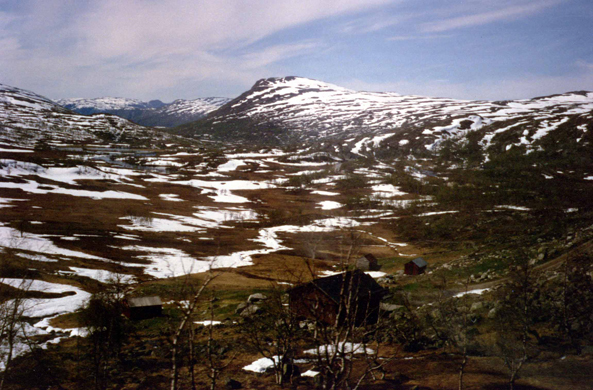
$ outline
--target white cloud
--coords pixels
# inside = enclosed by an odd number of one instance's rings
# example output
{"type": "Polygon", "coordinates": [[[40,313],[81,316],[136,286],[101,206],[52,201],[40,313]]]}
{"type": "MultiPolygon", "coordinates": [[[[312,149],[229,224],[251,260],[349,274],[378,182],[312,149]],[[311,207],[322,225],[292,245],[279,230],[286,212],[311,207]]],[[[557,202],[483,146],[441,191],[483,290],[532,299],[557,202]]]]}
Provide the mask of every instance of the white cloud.
{"type": "Polygon", "coordinates": [[[593,67],[584,72],[568,76],[541,76],[535,75],[517,78],[510,78],[502,80],[485,80],[478,82],[454,82],[446,80],[405,81],[397,81],[386,83],[370,83],[355,79],[335,83],[339,85],[356,90],[382,92],[394,92],[404,95],[413,95],[478,100],[502,100],[525,99],[578,90],[593,90],[593,67]]]}
{"type": "Polygon", "coordinates": [[[444,39],[453,37],[453,35],[449,34],[433,34],[429,35],[404,35],[394,36],[387,38],[387,40],[392,41],[400,41],[421,40],[444,39]]]}
{"type": "Polygon", "coordinates": [[[0,13],[0,66],[4,81],[42,93],[50,90],[53,98],[74,95],[92,97],[101,94],[117,94],[130,97],[171,99],[180,97],[193,98],[205,95],[201,90],[185,91],[190,96],[180,96],[176,87],[197,87],[207,79],[210,83],[235,84],[235,89],[250,86],[257,77],[270,72],[269,66],[282,60],[311,52],[320,43],[313,41],[259,43],[265,38],[271,38],[278,32],[323,19],[370,10],[391,0],[301,0],[297,1],[257,0],[166,0],[154,1],[132,0],[106,0],[87,2],[68,0],[23,0],[17,11],[0,13]],[[22,24],[11,23],[16,19],[24,19],[22,24]]]}
{"type": "Polygon", "coordinates": [[[375,14],[361,18],[358,18],[344,23],[340,26],[339,31],[340,33],[351,34],[363,34],[377,31],[397,25],[411,18],[411,15],[404,15],[400,14],[396,15],[375,14]]]}
{"type": "Polygon", "coordinates": [[[323,46],[320,42],[314,41],[307,41],[305,42],[290,44],[276,45],[268,47],[261,51],[248,53],[240,57],[240,61],[242,65],[249,69],[262,67],[279,61],[309,53],[318,50],[323,46]]]}
{"type": "MultiPolygon", "coordinates": [[[[530,15],[555,5],[559,4],[561,0],[540,0],[536,1],[531,1],[524,4],[506,6],[501,8],[464,15],[437,21],[423,23],[420,27],[421,31],[430,33],[447,31],[467,27],[487,24],[495,22],[512,20],[530,15]]],[[[497,4],[495,2],[490,4],[497,4]]]]}

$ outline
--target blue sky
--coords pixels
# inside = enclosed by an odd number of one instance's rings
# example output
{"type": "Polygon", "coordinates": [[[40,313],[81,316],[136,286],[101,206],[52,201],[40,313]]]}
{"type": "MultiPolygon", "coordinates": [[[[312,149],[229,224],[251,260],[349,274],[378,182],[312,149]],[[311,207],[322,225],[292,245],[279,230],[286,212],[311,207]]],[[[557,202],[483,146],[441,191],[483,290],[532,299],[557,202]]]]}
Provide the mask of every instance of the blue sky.
{"type": "Polygon", "coordinates": [[[316,79],[358,90],[387,91],[405,94],[491,100],[526,98],[575,90],[593,90],[593,2],[589,0],[169,0],[0,0],[0,83],[32,90],[51,98],[115,96],[168,101],[178,98],[189,99],[208,96],[236,96],[249,88],[259,78],[294,75],[316,79]]]}

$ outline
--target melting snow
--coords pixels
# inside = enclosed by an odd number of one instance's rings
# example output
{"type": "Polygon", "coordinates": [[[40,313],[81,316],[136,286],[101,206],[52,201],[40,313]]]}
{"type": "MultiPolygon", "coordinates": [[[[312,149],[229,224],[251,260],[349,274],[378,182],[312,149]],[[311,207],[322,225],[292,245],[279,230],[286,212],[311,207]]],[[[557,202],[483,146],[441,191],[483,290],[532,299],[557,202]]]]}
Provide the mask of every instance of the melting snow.
{"type": "Polygon", "coordinates": [[[339,193],[326,191],[312,191],[311,194],[314,194],[326,196],[335,196],[340,195],[339,193]]]}
{"type": "Polygon", "coordinates": [[[243,370],[249,371],[257,373],[263,373],[274,366],[274,362],[277,363],[279,362],[279,356],[273,356],[274,361],[269,358],[261,358],[248,365],[243,367],[243,370]]]}
{"type": "Polygon", "coordinates": [[[46,254],[90,259],[106,261],[110,261],[108,259],[58,247],[54,245],[52,241],[35,234],[29,233],[21,234],[18,230],[3,226],[0,225],[0,246],[34,252],[40,252],[46,254]]]}
{"type": "Polygon", "coordinates": [[[323,202],[319,202],[320,208],[323,210],[331,210],[339,208],[343,206],[341,203],[333,201],[321,201],[323,202]]]}
{"type": "Polygon", "coordinates": [[[39,291],[47,293],[58,293],[73,292],[75,295],[70,295],[60,298],[45,299],[39,298],[34,298],[26,300],[24,315],[30,317],[43,317],[76,311],[82,306],[84,302],[90,298],[91,294],[76,287],[63,284],[51,283],[39,280],[3,278],[1,282],[16,288],[23,287],[30,291],[39,291]]]}
{"type": "Polygon", "coordinates": [[[242,160],[229,160],[229,161],[219,166],[218,166],[217,170],[220,172],[227,172],[234,171],[239,167],[247,164],[246,163],[246,162],[242,160]]]}

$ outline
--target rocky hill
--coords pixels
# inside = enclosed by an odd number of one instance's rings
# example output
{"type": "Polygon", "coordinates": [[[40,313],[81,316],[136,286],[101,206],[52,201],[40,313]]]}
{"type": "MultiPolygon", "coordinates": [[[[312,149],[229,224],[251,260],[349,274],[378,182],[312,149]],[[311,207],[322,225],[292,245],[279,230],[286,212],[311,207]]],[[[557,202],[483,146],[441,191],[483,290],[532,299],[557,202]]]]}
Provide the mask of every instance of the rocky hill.
{"type": "Polygon", "coordinates": [[[38,142],[53,141],[76,142],[102,142],[131,143],[137,145],[149,145],[172,137],[167,134],[146,128],[114,115],[110,114],[81,115],[59,105],[49,99],[29,91],[0,84],[0,142],[13,146],[34,147],[38,142]]]}
{"type": "Polygon", "coordinates": [[[231,99],[225,98],[211,97],[188,100],[178,99],[171,103],[164,103],[159,100],[153,100],[146,102],[134,99],[111,97],[88,99],[59,99],[57,103],[70,110],[87,115],[101,113],[113,114],[132,121],[143,126],[162,127],[169,127],[176,126],[203,118],[210,112],[215,110],[229,101],[231,99]]]}

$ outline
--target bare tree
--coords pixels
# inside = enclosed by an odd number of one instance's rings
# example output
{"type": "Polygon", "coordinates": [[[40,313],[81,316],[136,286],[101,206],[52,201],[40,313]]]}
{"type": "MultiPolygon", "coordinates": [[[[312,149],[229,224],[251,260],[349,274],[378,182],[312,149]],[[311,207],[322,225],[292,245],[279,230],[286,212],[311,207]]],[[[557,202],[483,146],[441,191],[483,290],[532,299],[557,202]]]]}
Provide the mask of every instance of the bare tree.
{"type": "MultiPolygon", "coordinates": [[[[203,363],[206,367],[206,374],[210,380],[210,389],[215,390],[218,379],[223,371],[229,366],[237,355],[237,350],[230,356],[226,356],[225,351],[229,343],[222,343],[215,337],[214,324],[214,308],[215,296],[213,292],[210,300],[209,309],[210,324],[206,324],[207,340],[206,344],[202,350],[205,357],[203,363]]],[[[192,367],[192,389],[195,389],[195,381],[193,375],[193,365],[192,367]]],[[[190,350],[190,353],[193,357],[193,351],[190,350]]]]}
{"type": "Polygon", "coordinates": [[[495,322],[498,328],[496,345],[498,353],[509,372],[509,388],[513,390],[518,375],[526,362],[535,354],[531,344],[531,337],[538,334],[532,329],[533,320],[538,303],[535,298],[538,291],[534,273],[534,267],[525,253],[520,252],[512,262],[511,268],[511,280],[501,291],[502,296],[498,299],[502,307],[496,312],[495,322]]]}
{"type": "Polygon", "coordinates": [[[333,390],[344,387],[358,389],[369,375],[375,377],[375,372],[382,372],[384,364],[390,359],[379,360],[380,337],[379,333],[382,329],[380,317],[371,303],[373,299],[372,295],[378,292],[372,291],[365,283],[365,279],[369,277],[360,271],[340,273],[339,296],[335,299],[337,311],[333,314],[328,315],[325,308],[327,304],[323,298],[323,294],[318,294],[307,304],[313,319],[314,328],[312,337],[315,348],[311,351],[315,356],[317,366],[320,371],[320,384],[323,389],[333,390]],[[360,362],[364,364],[364,369],[360,375],[353,376],[353,371],[355,355],[362,355],[360,362]]]}
{"type": "Polygon", "coordinates": [[[593,320],[591,317],[591,309],[593,306],[593,281],[590,275],[593,268],[593,257],[588,253],[580,252],[568,257],[564,263],[561,272],[562,279],[559,290],[560,296],[555,299],[558,301],[551,305],[553,322],[556,323],[560,336],[564,339],[578,352],[580,352],[580,344],[585,340],[590,339],[593,335],[593,320]]]}
{"type": "MultiPolygon", "coordinates": [[[[212,273],[208,273],[208,275],[198,288],[196,290],[193,283],[189,282],[189,276],[186,276],[184,288],[190,288],[194,289],[191,299],[185,305],[179,305],[179,309],[181,310],[181,318],[173,333],[171,342],[172,346],[170,385],[171,390],[177,390],[179,387],[179,376],[180,362],[179,355],[182,339],[182,335],[190,328],[192,324],[190,320],[196,309],[204,291],[216,276],[212,273]]],[[[190,332],[190,339],[193,340],[193,332],[190,332]]]]}
{"type": "Polygon", "coordinates": [[[254,350],[263,357],[267,358],[272,362],[276,383],[281,386],[292,379],[293,359],[297,342],[300,337],[300,330],[294,314],[284,303],[284,292],[276,286],[269,291],[261,312],[242,319],[241,330],[249,347],[254,350]]]}
{"type": "Polygon", "coordinates": [[[10,372],[12,360],[16,351],[16,347],[26,339],[25,323],[23,320],[27,306],[27,301],[26,294],[31,285],[32,281],[25,279],[12,283],[13,287],[8,287],[5,279],[0,279],[0,299],[3,301],[0,305],[0,356],[2,360],[3,367],[2,378],[0,381],[0,390],[5,387],[6,379],[10,372]]]}
{"type": "Polygon", "coordinates": [[[110,285],[104,290],[92,295],[80,315],[82,324],[86,327],[91,345],[91,355],[93,366],[94,385],[96,389],[102,389],[106,388],[109,381],[108,372],[111,360],[119,357],[122,348],[129,334],[129,325],[126,320],[122,315],[124,309],[120,285],[110,285]]]}
{"type": "Polygon", "coordinates": [[[469,278],[465,283],[465,291],[460,297],[448,297],[446,293],[447,289],[447,280],[443,276],[438,286],[439,290],[439,294],[433,306],[435,308],[426,318],[428,327],[432,330],[438,339],[456,355],[460,357],[458,369],[458,386],[459,390],[463,390],[464,386],[464,381],[465,368],[468,362],[468,350],[471,345],[475,343],[475,336],[477,332],[475,325],[475,320],[470,314],[470,308],[468,305],[468,294],[469,278]]]}

